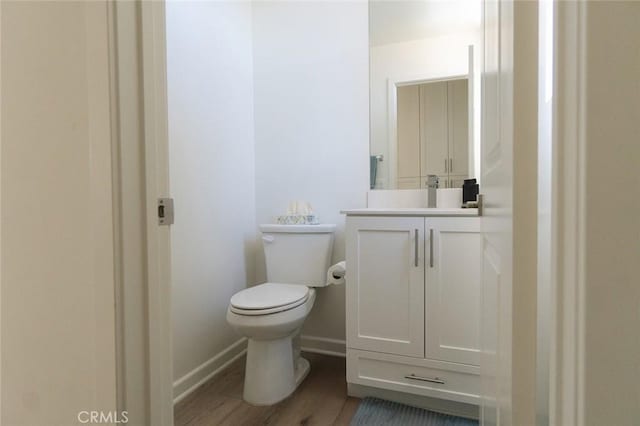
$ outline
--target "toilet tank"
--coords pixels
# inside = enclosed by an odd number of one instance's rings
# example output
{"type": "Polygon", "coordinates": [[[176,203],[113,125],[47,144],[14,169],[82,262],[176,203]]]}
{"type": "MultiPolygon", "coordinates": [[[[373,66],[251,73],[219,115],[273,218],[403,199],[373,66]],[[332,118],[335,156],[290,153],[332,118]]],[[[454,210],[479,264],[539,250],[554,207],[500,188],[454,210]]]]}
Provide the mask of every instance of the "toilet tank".
{"type": "Polygon", "coordinates": [[[321,287],[327,285],[327,270],[330,265],[332,253],[335,225],[329,224],[319,225],[260,225],[266,262],[267,280],[276,283],[299,284],[311,287],[321,287]]]}

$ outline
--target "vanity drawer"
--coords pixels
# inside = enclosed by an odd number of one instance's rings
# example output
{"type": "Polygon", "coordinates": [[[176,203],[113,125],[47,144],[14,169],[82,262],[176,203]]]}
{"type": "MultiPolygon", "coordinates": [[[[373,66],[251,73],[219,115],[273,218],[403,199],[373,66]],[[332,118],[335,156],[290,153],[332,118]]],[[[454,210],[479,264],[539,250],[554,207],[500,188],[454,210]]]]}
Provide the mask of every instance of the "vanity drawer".
{"type": "Polygon", "coordinates": [[[348,349],[347,357],[347,381],[351,383],[455,401],[474,404],[480,404],[480,379],[478,367],[432,360],[413,358],[381,353],[348,349]]]}

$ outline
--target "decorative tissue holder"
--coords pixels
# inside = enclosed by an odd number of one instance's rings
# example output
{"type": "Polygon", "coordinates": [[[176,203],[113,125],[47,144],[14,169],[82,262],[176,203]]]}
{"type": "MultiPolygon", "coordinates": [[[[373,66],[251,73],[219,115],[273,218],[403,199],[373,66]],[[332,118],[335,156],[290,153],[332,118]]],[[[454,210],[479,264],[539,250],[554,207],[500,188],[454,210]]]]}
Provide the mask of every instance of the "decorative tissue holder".
{"type": "Polygon", "coordinates": [[[300,215],[297,214],[293,215],[282,215],[276,217],[276,223],[284,225],[317,225],[320,223],[318,217],[315,215],[300,215]]]}

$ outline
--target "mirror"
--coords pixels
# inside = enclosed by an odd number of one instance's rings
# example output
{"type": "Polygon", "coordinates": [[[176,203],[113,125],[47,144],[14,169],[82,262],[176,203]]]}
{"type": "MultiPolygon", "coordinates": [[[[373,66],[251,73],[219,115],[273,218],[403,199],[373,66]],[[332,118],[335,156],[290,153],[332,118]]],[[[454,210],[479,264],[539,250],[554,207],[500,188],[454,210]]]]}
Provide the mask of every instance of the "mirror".
{"type": "Polygon", "coordinates": [[[479,48],[481,39],[481,0],[462,0],[382,1],[370,0],[369,5],[370,74],[370,189],[417,189],[426,188],[427,175],[438,175],[440,188],[461,187],[465,178],[479,178],[480,116],[479,48]]]}

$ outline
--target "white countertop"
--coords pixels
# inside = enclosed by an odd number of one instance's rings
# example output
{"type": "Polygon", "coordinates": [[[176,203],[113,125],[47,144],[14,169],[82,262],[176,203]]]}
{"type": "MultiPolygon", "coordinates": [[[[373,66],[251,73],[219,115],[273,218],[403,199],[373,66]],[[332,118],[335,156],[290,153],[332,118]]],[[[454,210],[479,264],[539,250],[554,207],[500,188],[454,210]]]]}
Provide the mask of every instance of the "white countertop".
{"type": "Polygon", "coordinates": [[[346,215],[361,216],[451,216],[474,217],[478,216],[478,208],[393,208],[362,208],[360,209],[352,209],[342,210],[341,213],[346,215]]]}

